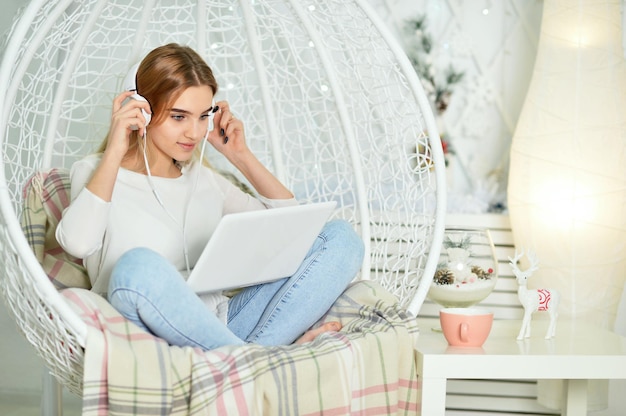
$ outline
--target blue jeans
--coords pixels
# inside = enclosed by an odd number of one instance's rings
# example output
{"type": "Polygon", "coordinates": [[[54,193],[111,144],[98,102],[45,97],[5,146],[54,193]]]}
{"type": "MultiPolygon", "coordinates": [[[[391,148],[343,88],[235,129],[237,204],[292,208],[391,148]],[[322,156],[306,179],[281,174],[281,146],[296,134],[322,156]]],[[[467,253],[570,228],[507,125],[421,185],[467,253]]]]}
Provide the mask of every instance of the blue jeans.
{"type": "Polygon", "coordinates": [[[206,307],[202,301],[188,286],[181,275],[171,263],[154,251],[144,248],[131,249],[121,257],[112,272],[108,293],[109,302],[125,317],[142,328],[165,340],[172,345],[198,347],[207,351],[225,345],[238,345],[246,343],[254,343],[262,345],[284,345],[292,343],[324,315],[353,279],[360,268],[364,251],[362,241],[347,222],[335,219],[325,225],[297,272],[289,278],[245,288],[228,301],[228,321],[226,325],[206,307]]]}

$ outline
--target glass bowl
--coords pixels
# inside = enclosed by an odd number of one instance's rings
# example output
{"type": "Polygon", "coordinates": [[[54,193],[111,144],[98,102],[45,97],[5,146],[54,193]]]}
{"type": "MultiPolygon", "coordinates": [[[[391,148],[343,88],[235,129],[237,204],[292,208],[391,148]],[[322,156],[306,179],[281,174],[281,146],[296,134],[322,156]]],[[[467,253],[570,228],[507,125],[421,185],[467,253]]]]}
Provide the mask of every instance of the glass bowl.
{"type": "Polygon", "coordinates": [[[478,303],[484,299],[493,291],[498,277],[495,250],[489,230],[481,228],[449,227],[445,231],[439,262],[428,295],[429,299],[444,307],[468,307],[478,303]]]}

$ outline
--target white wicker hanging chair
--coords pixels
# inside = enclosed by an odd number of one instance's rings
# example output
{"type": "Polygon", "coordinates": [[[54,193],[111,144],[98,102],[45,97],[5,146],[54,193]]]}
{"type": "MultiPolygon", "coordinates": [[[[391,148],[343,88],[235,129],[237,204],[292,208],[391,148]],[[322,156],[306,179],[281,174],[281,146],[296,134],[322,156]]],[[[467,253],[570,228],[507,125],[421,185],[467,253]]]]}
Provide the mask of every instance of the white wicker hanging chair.
{"type": "MultiPolygon", "coordinates": [[[[74,393],[80,394],[86,327],[57,292],[33,254],[20,227],[23,185],[35,172],[52,167],[69,167],[74,161],[93,151],[107,133],[112,99],[119,92],[126,70],[154,47],[174,41],[195,48],[213,68],[221,88],[217,96],[228,100],[239,118],[245,121],[249,145],[262,161],[304,202],[338,200],[337,216],[349,220],[360,231],[368,251],[360,278],[377,280],[394,293],[413,314],[418,314],[434,273],[443,236],[445,201],[443,153],[429,104],[416,75],[402,51],[363,0],[34,0],[21,13],[10,32],[0,73],[0,133],[2,159],[0,173],[0,229],[1,293],[17,325],[55,376],[74,393]]],[[[217,168],[229,169],[217,154],[208,157],[217,168]]]]}

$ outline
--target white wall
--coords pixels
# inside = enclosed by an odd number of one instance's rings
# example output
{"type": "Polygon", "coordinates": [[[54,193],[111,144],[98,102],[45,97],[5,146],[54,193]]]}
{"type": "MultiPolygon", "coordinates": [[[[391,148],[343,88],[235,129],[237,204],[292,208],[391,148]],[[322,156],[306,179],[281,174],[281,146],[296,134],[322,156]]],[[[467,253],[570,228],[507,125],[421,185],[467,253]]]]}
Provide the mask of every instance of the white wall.
{"type": "Polygon", "coordinates": [[[35,354],[34,350],[17,331],[14,322],[10,320],[3,302],[0,302],[0,339],[2,340],[0,344],[0,374],[4,375],[0,379],[0,398],[3,391],[12,394],[38,394],[41,389],[41,377],[43,366],[42,362],[35,354]],[[5,375],[12,375],[9,377],[5,375]]]}
{"type": "Polygon", "coordinates": [[[28,0],[3,0],[2,4],[4,12],[0,14],[0,33],[5,34],[10,28],[15,15],[20,8],[24,7],[28,4],[28,0]]]}

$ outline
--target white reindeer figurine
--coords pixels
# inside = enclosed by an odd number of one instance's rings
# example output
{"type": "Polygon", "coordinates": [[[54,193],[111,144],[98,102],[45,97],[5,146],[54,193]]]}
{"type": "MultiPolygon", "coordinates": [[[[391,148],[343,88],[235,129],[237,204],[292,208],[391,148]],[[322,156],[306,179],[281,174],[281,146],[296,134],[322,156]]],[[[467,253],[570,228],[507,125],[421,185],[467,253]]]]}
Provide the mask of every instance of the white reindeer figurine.
{"type": "Polygon", "coordinates": [[[527,280],[538,267],[539,262],[534,252],[529,251],[527,256],[530,262],[530,267],[524,271],[520,270],[517,264],[520,259],[524,254],[523,249],[519,255],[516,249],[514,258],[509,258],[512,269],[518,284],[518,298],[524,308],[524,315],[521,328],[516,340],[520,340],[530,337],[530,326],[532,314],[537,311],[548,311],[550,318],[549,326],[544,339],[550,339],[554,337],[556,328],[556,323],[560,298],[560,294],[555,290],[551,289],[543,289],[529,290],[527,287],[527,280]]]}

